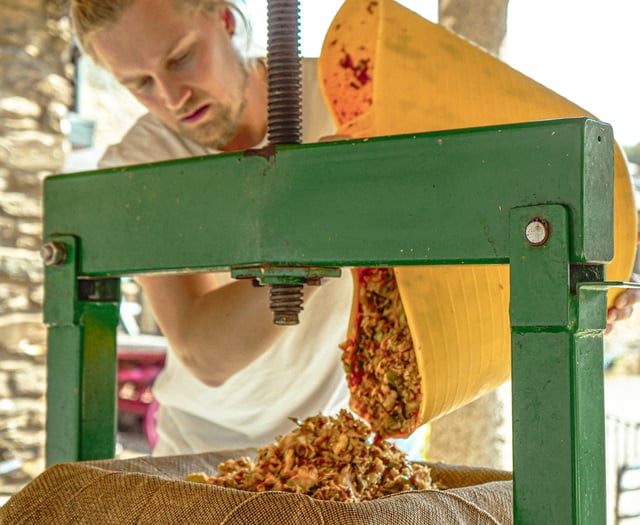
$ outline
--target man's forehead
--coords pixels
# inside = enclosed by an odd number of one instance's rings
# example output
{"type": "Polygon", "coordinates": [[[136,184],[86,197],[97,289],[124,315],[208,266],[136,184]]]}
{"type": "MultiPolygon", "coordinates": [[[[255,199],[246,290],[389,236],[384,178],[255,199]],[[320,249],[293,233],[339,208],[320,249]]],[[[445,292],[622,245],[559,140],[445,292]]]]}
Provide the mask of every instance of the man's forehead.
{"type": "Polygon", "coordinates": [[[166,59],[174,49],[205,25],[207,30],[212,30],[211,18],[205,17],[198,11],[191,9],[176,9],[170,0],[135,0],[122,14],[118,22],[94,34],[92,40],[92,46],[99,61],[114,73],[124,75],[135,70],[147,68],[166,59]]]}

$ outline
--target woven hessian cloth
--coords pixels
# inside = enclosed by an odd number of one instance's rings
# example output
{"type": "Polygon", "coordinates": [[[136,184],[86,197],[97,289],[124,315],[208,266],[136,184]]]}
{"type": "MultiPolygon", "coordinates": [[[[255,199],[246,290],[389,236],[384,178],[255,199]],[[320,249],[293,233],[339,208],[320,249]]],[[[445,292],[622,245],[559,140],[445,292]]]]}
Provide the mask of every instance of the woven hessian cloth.
{"type": "Polygon", "coordinates": [[[59,464],[50,467],[10,499],[0,510],[0,523],[4,525],[31,524],[45,525],[100,524],[187,524],[264,525],[272,524],[293,525],[352,525],[373,524],[388,525],[513,524],[511,473],[502,471],[461,466],[431,465],[433,478],[450,489],[408,492],[360,503],[345,503],[316,500],[306,496],[280,492],[254,493],[182,481],[191,472],[214,473],[222,459],[243,455],[236,451],[233,455],[216,453],[156,458],[143,457],[126,460],[110,460],[59,464]]]}

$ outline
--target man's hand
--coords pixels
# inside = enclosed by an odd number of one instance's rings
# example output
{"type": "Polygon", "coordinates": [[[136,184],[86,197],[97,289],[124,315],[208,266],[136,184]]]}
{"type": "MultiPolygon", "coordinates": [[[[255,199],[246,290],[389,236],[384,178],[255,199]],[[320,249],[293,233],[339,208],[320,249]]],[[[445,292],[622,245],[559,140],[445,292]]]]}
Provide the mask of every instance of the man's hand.
{"type": "MultiPolygon", "coordinates": [[[[616,299],[613,306],[608,310],[607,319],[607,324],[605,334],[609,333],[613,330],[615,322],[627,319],[632,315],[634,306],[640,299],[640,289],[636,288],[628,288],[621,293],[616,299]]],[[[632,275],[629,282],[640,282],[636,276],[632,275]]]]}

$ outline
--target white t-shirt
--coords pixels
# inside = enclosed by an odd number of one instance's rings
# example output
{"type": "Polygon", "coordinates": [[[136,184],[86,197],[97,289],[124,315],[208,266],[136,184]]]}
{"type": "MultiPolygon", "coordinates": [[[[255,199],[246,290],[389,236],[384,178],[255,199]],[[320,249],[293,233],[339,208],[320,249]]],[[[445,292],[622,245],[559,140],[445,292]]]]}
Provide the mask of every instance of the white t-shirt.
{"type": "MultiPolygon", "coordinates": [[[[192,376],[172,351],[168,350],[166,365],[154,384],[154,394],[160,405],[158,417],[158,442],[153,455],[189,454],[215,450],[228,450],[263,446],[292,429],[294,424],[289,418],[302,418],[320,413],[333,414],[348,406],[349,393],[340,359],[339,343],[345,340],[353,293],[350,272],[344,270],[342,278],[325,279],[321,287],[303,306],[299,325],[287,328],[285,334],[266,352],[220,387],[208,387],[192,376]]],[[[102,168],[160,161],[218,153],[177,135],[149,113],[135,123],[120,143],[108,148],[98,165],[102,168]]],[[[318,87],[315,60],[305,60],[302,67],[303,87],[303,142],[311,142],[336,132],[318,87]]]]}

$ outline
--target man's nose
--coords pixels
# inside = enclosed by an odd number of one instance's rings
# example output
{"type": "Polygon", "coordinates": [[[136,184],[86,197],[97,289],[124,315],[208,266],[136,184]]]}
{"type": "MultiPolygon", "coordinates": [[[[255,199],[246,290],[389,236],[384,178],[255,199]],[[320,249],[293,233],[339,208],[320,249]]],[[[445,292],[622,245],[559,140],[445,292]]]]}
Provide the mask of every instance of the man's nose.
{"type": "Polygon", "coordinates": [[[161,95],[167,108],[174,111],[179,109],[184,105],[191,95],[191,90],[184,84],[169,78],[159,80],[161,95]]]}

